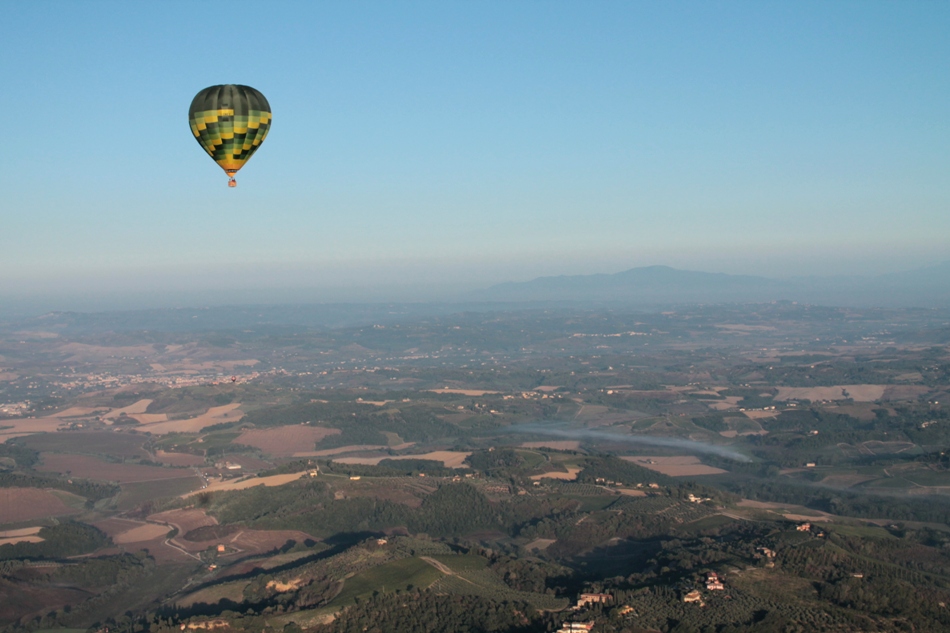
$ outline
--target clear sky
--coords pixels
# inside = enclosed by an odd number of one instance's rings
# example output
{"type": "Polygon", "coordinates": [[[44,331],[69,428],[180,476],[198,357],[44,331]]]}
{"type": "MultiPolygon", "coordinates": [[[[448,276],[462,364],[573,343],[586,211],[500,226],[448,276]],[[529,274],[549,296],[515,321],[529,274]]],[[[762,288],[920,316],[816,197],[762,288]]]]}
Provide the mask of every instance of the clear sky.
{"type": "Polygon", "coordinates": [[[890,272],[950,260],[950,3],[921,1],[587,2],[124,2],[0,0],[0,111],[6,115],[0,154],[0,295],[120,294],[135,289],[154,303],[177,292],[267,300],[266,290],[312,288],[307,300],[352,296],[422,298],[419,288],[465,288],[543,275],[617,271],[640,265],[665,264],[687,269],[778,275],[890,272]],[[229,190],[223,173],[199,147],[187,127],[187,109],[196,91],[219,82],[248,84],[266,94],[275,114],[270,136],[229,190]]]}

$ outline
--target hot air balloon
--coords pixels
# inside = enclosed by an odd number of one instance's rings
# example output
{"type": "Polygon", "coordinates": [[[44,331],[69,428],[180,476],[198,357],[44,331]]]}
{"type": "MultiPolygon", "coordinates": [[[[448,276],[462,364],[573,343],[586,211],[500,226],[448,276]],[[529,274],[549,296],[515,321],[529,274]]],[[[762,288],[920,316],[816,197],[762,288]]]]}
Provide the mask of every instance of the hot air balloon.
{"type": "Polygon", "coordinates": [[[236,187],[234,176],[252,156],[266,137],[270,127],[272,115],[268,101],[260,92],[248,86],[229,84],[211,86],[200,91],[192,101],[189,111],[189,123],[196,140],[229,176],[228,187],[236,187]]]}

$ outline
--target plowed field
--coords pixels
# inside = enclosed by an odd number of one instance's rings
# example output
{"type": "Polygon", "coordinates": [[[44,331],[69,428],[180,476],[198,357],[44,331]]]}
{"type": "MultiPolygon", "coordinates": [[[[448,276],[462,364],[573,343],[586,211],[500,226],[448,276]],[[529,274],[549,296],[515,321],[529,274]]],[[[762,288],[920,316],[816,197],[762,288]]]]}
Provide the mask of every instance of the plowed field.
{"type": "Polygon", "coordinates": [[[82,455],[47,453],[42,453],[42,463],[37,466],[37,470],[66,473],[79,478],[126,483],[153,481],[157,480],[193,477],[194,473],[189,470],[179,469],[169,469],[151,466],[107,462],[88,455],[82,455]]]}
{"type": "Polygon", "coordinates": [[[336,429],[305,425],[294,425],[267,429],[251,429],[246,431],[233,441],[235,443],[253,446],[274,457],[290,457],[301,451],[312,450],[319,441],[331,435],[340,434],[340,430],[336,429]]]}
{"type": "Polygon", "coordinates": [[[77,513],[77,510],[67,505],[58,497],[49,491],[36,488],[0,488],[0,524],[9,523],[14,523],[54,516],[60,516],[77,513]]]}

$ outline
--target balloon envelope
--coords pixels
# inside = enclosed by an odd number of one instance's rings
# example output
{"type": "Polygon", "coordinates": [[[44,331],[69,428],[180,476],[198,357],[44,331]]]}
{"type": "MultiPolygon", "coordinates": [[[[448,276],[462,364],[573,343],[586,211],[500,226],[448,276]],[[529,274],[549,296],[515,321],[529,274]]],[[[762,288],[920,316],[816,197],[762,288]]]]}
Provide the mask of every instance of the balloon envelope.
{"type": "Polygon", "coordinates": [[[234,174],[244,166],[266,137],[272,120],[271,109],[265,97],[258,91],[248,86],[229,84],[208,87],[198,93],[192,101],[189,111],[189,123],[196,140],[231,178],[232,184],[234,174]]]}

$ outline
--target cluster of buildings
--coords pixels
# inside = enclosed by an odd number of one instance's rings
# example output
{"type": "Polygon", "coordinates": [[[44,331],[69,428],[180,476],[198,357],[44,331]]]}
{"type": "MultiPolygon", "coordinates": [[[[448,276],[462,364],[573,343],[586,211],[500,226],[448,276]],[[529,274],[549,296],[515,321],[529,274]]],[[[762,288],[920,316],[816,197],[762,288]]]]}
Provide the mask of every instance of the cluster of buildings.
{"type": "Polygon", "coordinates": [[[592,620],[587,622],[570,622],[564,623],[556,633],[587,633],[593,629],[595,624],[592,620]]]}
{"type": "Polygon", "coordinates": [[[603,593],[581,593],[576,604],[573,608],[574,610],[578,610],[592,604],[606,604],[612,601],[612,595],[603,593]]]}
{"type": "MultiPolygon", "coordinates": [[[[705,587],[707,591],[721,591],[725,590],[725,586],[723,582],[723,578],[719,576],[717,572],[708,572],[705,581],[705,587]]],[[[701,606],[705,606],[702,593],[699,589],[690,591],[683,596],[684,603],[697,603],[701,606]]]]}
{"type": "Polygon", "coordinates": [[[772,569],[775,565],[774,559],[775,559],[777,555],[775,551],[767,547],[758,547],[757,550],[756,558],[760,558],[765,557],[767,561],[765,566],[772,569]]]}
{"type": "Polygon", "coordinates": [[[18,416],[22,415],[30,409],[31,405],[30,401],[21,401],[23,402],[5,403],[0,405],[0,415],[9,416],[18,416]]]}
{"type": "Polygon", "coordinates": [[[821,530],[816,526],[813,526],[811,523],[805,522],[807,523],[802,523],[796,526],[796,530],[800,532],[806,532],[820,538],[824,538],[826,536],[825,532],[821,530]]]}

